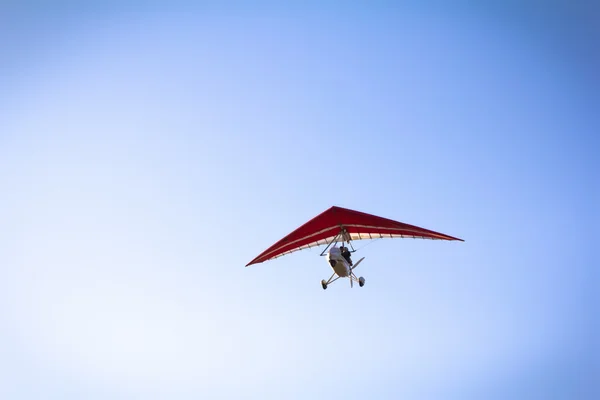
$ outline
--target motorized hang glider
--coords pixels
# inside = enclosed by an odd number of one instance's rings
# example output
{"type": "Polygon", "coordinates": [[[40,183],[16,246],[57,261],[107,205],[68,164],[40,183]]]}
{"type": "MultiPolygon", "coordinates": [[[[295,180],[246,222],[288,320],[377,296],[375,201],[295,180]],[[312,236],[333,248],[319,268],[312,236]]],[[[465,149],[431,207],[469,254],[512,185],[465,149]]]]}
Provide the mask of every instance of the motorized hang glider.
{"type": "Polygon", "coordinates": [[[356,251],[352,245],[352,241],[384,238],[407,238],[441,240],[464,240],[444,234],[385,218],[349,209],[333,206],[307,222],[274,244],[248,263],[246,267],[273,259],[304,249],[326,245],[325,249],[321,252],[321,256],[327,256],[327,260],[334,272],[328,280],[321,280],[322,288],[326,289],[329,284],[342,277],[349,277],[351,285],[355,280],[362,287],[366,281],[363,277],[357,278],[353,271],[362,261],[364,257],[353,264],[350,254],[356,251]],[[347,249],[343,243],[349,244],[353,250],[347,249]],[[340,242],[340,247],[336,246],[340,242]]]}

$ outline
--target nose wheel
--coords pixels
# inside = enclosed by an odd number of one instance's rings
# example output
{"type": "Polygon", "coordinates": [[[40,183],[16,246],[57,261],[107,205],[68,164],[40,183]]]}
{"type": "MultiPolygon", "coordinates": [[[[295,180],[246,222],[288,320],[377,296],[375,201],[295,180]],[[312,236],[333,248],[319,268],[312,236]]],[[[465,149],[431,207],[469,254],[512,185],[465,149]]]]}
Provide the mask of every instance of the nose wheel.
{"type": "Polygon", "coordinates": [[[321,283],[323,290],[326,290],[328,285],[327,286],[327,282],[323,279],[321,282],[321,283]]]}
{"type": "Polygon", "coordinates": [[[359,276],[359,286],[362,287],[364,286],[365,282],[365,278],[361,276],[360,278],[359,276]]]}

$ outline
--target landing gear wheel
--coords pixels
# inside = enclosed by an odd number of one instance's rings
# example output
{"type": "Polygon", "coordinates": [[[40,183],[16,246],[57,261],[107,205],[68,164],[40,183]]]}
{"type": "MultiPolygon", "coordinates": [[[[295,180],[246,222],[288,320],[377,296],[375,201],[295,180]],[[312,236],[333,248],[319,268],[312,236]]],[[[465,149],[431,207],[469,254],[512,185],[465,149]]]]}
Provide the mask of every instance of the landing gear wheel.
{"type": "Polygon", "coordinates": [[[360,277],[359,280],[359,286],[362,287],[363,287],[365,283],[365,279],[364,277],[360,277]]]}
{"type": "Polygon", "coordinates": [[[327,288],[327,283],[324,279],[323,281],[322,279],[321,284],[324,290],[328,289],[327,288]]]}

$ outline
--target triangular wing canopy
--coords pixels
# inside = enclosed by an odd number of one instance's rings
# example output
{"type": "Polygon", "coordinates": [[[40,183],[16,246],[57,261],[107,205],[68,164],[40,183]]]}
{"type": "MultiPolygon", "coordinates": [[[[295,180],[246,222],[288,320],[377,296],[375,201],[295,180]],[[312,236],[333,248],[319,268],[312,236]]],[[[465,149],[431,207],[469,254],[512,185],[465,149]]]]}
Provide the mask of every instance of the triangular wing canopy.
{"type": "Polygon", "coordinates": [[[384,238],[412,238],[446,240],[463,240],[454,237],[415,226],[361,212],[334,206],[312,219],[289,234],[270,247],[250,262],[246,266],[266,261],[303,249],[327,244],[339,234],[345,230],[346,234],[343,240],[354,240],[384,238]]]}

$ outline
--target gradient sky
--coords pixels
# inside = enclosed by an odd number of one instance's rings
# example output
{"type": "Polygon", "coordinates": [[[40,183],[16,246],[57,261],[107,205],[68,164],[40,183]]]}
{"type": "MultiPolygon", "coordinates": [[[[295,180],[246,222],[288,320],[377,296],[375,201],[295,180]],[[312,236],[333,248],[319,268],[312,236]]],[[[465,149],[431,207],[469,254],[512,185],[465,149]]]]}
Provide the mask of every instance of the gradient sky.
{"type": "Polygon", "coordinates": [[[598,263],[592,237],[597,221],[600,113],[600,37],[593,8],[572,2],[547,6],[455,8],[428,5],[325,5],[187,6],[184,2],[152,3],[49,10],[0,9],[0,397],[4,399],[332,399],[599,399],[598,263]],[[463,238],[465,242],[386,240],[356,243],[366,287],[350,289],[348,281],[338,281],[323,292],[319,282],[331,272],[316,248],[247,268],[245,264],[281,237],[332,205],[357,209],[463,238]]]}

